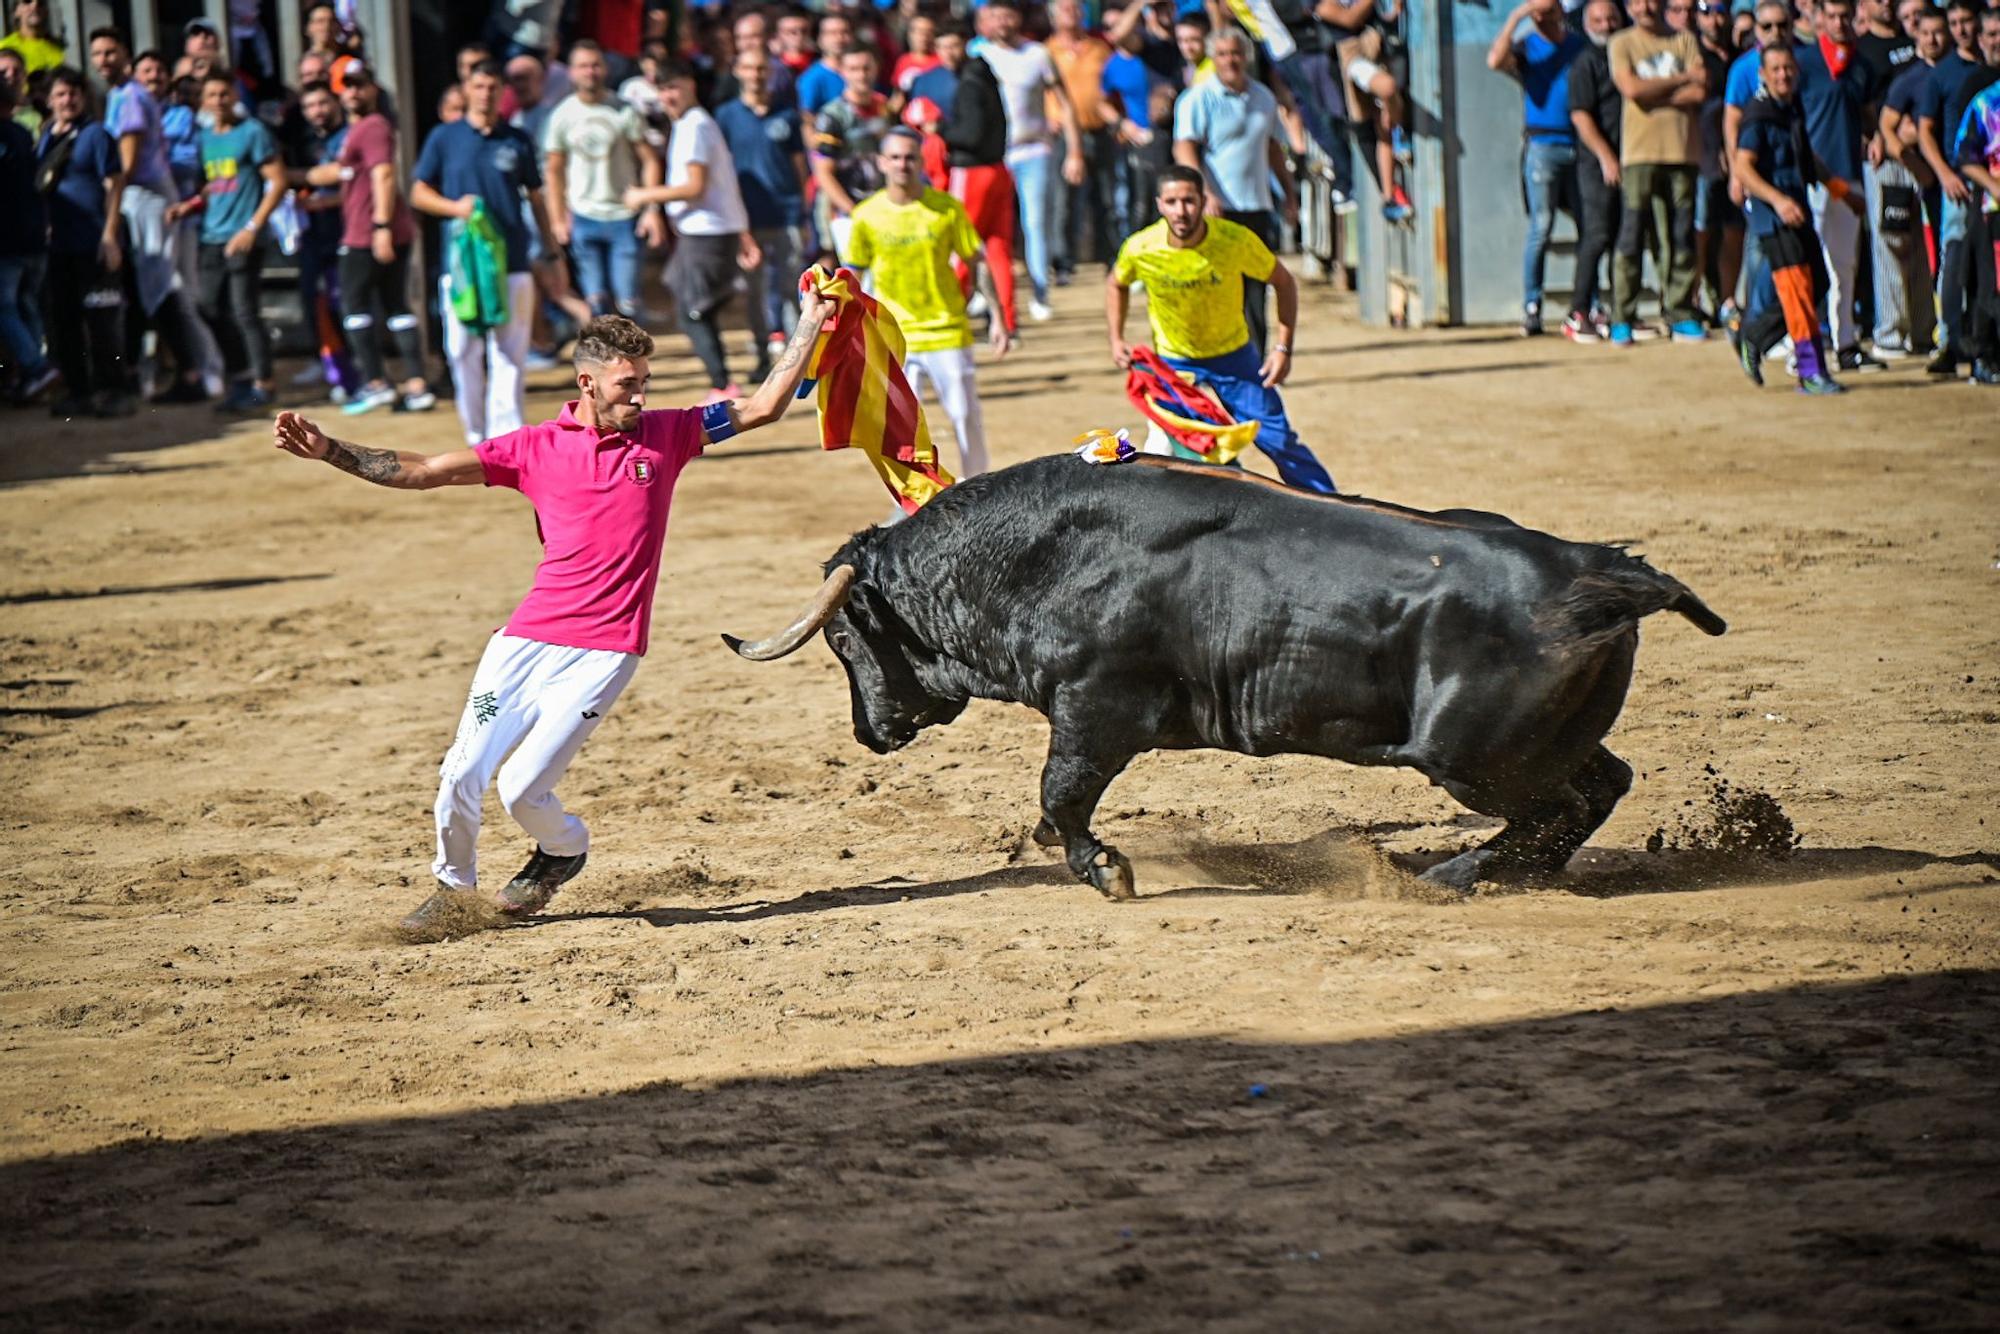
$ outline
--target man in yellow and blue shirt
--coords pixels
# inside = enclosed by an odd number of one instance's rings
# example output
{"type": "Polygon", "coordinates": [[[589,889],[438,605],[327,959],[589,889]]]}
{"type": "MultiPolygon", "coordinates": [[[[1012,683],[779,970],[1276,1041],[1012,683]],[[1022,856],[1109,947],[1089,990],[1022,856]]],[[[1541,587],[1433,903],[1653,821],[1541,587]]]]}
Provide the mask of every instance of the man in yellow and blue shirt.
{"type": "Polygon", "coordinates": [[[1132,284],[1144,283],[1155,352],[1173,368],[1193,374],[1209,387],[1236,420],[1260,423],[1256,444],[1273,461],[1286,484],[1329,495],[1336,491],[1332,478],[1291,428],[1277,389],[1289,374],[1298,306],[1296,280],[1252,230],[1220,217],[1205,217],[1205,183],[1198,169],[1177,164],[1162,171],[1155,198],[1162,218],[1126,239],[1107,278],[1106,316],[1112,357],[1121,369],[1129,368],[1132,358],[1123,337],[1132,284]],[[1269,284],[1277,300],[1277,328],[1261,365],[1252,344],[1242,302],[1244,279],[1269,284]]]}
{"type": "MultiPolygon", "coordinates": [[[[961,479],[987,470],[982,416],[974,379],[973,336],[953,258],[976,267],[984,245],[959,200],[925,184],[921,137],[901,127],[884,134],[877,159],[885,187],[865,198],[853,209],[845,256],[852,267],[869,272],[869,290],[893,313],[905,341],[904,371],[912,390],[921,397],[926,379],[952,424],[958,447],[961,479]]],[[[1012,343],[1002,320],[992,320],[991,345],[1003,357],[1012,343]]]]}

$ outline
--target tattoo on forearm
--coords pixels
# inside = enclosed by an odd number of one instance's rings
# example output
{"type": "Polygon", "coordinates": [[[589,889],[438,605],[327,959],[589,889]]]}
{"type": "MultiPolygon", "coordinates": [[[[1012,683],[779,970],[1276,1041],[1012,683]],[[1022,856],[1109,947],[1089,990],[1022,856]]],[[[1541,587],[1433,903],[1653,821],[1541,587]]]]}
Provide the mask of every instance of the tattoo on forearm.
{"type": "Polygon", "coordinates": [[[817,330],[810,333],[802,325],[794,333],[773,370],[773,374],[781,374],[797,364],[804,355],[806,346],[817,334],[817,330]]]}
{"type": "Polygon", "coordinates": [[[376,484],[389,485],[398,477],[403,468],[395,451],[359,447],[337,440],[329,440],[326,461],[336,468],[376,484]]]}

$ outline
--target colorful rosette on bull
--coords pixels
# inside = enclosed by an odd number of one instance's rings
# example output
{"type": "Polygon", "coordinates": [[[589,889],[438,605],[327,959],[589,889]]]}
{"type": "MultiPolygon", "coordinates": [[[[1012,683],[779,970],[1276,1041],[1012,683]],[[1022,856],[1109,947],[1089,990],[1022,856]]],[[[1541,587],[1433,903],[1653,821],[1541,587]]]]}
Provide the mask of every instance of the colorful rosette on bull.
{"type": "Polygon", "coordinates": [[[1097,428],[1076,437],[1074,442],[1079,446],[1074,452],[1086,461],[1095,464],[1114,464],[1124,462],[1140,453],[1124,429],[1113,430],[1097,428]]]}

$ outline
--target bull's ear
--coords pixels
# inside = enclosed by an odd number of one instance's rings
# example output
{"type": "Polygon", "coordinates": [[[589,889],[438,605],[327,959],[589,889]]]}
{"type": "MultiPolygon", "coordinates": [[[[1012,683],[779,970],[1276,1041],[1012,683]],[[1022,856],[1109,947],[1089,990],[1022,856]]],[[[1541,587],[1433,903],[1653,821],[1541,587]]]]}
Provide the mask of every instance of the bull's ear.
{"type": "Polygon", "coordinates": [[[792,623],[777,633],[764,639],[748,642],[727,634],[722,635],[724,643],[739,656],[752,661],[769,661],[784,657],[795,651],[827,624],[846,602],[857,574],[855,566],[843,564],[837,567],[828,575],[810,603],[792,623]]]}

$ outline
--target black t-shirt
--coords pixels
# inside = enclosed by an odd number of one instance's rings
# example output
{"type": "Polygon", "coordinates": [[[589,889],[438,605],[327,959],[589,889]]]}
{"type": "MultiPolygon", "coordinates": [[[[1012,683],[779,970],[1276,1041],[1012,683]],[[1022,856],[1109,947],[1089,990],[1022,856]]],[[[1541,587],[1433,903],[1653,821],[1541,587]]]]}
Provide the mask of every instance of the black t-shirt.
{"type": "Polygon", "coordinates": [[[36,184],[38,157],[34,140],[25,128],[10,119],[0,119],[0,196],[9,202],[0,209],[0,256],[21,256],[45,253],[48,247],[46,203],[36,184]]]}
{"type": "Polygon", "coordinates": [[[1854,43],[1861,61],[1869,65],[1874,76],[1873,85],[1879,89],[1886,89],[1906,65],[1916,58],[1915,42],[1905,35],[1886,37],[1869,32],[1863,32],[1857,36],[1854,43]]]}
{"type": "Polygon", "coordinates": [[[1589,112],[1607,141],[1614,149],[1619,146],[1622,111],[1622,99],[1612,78],[1607,49],[1590,43],[1578,54],[1570,67],[1568,84],[1571,110],[1589,112]]]}

